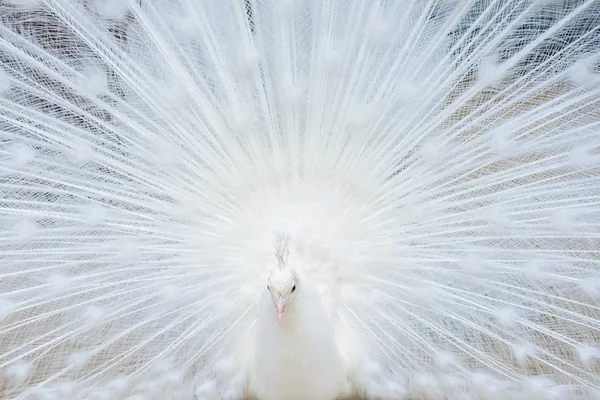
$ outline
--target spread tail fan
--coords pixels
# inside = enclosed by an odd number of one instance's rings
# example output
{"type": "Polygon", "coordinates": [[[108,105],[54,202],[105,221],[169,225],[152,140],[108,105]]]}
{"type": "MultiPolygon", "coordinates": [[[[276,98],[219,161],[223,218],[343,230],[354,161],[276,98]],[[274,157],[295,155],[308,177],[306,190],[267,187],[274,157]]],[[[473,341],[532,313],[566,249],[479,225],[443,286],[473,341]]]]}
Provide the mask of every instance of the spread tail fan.
{"type": "Polygon", "coordinates": [[[356,396],[373,399],[578,400],[600,397],[600,2],[593,0],[6,0],[0,3],[0,395],[2,399],[120,400],[214,400],[258,397],[262,400],[328,400],[356,396]]]}

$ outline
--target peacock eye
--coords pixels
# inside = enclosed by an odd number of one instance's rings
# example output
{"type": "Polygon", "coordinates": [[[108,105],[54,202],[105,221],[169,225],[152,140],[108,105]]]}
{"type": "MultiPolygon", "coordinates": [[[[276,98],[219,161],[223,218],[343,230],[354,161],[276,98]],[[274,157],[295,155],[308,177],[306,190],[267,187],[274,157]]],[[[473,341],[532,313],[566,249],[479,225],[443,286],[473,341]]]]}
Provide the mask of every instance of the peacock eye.
{"type": "Polygon", "coordinates": [[[296,286],[294,285],[291,291],[292,293],[296,290],[296,286]]]}

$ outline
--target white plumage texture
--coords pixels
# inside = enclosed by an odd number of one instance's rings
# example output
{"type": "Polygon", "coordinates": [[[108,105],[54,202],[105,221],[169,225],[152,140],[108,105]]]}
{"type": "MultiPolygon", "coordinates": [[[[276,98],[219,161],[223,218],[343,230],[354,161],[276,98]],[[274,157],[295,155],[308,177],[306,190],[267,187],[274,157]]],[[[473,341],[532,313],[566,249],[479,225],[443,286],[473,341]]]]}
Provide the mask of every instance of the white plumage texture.
{"type": "Polygon", "coordinates": [[[591,0],[10,0],[0,3],[0,398],[14,400],[231,400],[257,397],[261,400],[329,400],[355,396],[372,399],[451,400],[600,400],[600,2],[591,0]],[[268,276],[279,263],[272,250],[278,231],[290,236],[286,267],[294,273],[297,290],[285,301],[269,295],[268,276]],[[287,300],[281,326],[275,315],[287,300]]]}

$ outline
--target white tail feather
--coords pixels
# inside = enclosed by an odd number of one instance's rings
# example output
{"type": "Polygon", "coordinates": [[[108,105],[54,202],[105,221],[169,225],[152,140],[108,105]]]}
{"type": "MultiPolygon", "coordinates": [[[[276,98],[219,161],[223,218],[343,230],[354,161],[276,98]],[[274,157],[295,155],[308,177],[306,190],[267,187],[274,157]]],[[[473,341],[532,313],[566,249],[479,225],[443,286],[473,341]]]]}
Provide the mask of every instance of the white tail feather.
{"type": "Polygon", "coordinates": [[[292,239],[279,261],[302,262],[301,274],[314,285],[329,318],[355,394],[372,398],[473,399],[593,399],[600,391],[600,7],[597,0],[151,0],[13,0],[0,2],[0,398],[221,399],[253,395],[247,376],[253,349],[247,345],[256,327],[257,304],[273,261],[273,232],[287,231],[292,239]]]}

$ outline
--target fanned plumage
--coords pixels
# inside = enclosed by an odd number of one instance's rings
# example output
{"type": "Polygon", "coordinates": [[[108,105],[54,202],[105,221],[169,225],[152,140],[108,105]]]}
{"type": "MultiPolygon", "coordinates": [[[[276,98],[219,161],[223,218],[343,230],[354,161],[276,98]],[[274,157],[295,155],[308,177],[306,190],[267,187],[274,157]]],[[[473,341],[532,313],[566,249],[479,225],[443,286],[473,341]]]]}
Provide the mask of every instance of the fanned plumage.
{"type": "Polygon", "coordinates": [[[333,396],[463,400],[595,399],[600,393],[600,4],[596,0],[4,0],[0,8],[0,399],[162,400],[276,398],[278,389],[326,400],[333,396]],[[266,288],[270,270],[278,266],[273,251],[275,231],[290,234],[288,263],[298,275],[298,288],[279,327],[273,302],[266,288]],[[297,344],[297,357],[278,358],[284,343],[297,344]],[[322,371],[304,367],[321,360],[332,363],[322,371]],[[306,322],[291,331],[286,319],[306,322]]]}

